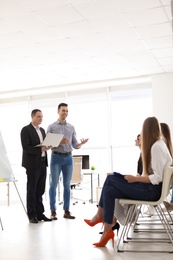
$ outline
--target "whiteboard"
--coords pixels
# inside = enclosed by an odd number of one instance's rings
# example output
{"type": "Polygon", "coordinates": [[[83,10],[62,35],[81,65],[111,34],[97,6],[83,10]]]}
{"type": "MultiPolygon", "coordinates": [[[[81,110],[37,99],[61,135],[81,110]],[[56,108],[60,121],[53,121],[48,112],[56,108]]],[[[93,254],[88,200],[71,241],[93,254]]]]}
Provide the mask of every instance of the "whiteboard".
{"type": "Polygon", "coordinates": [[[1,133],[0,131],[0,182],[6,182],[15,181],[15,177],[14,176],[13,171],[10,164],[7,153],[3,140],[1,133]]]}

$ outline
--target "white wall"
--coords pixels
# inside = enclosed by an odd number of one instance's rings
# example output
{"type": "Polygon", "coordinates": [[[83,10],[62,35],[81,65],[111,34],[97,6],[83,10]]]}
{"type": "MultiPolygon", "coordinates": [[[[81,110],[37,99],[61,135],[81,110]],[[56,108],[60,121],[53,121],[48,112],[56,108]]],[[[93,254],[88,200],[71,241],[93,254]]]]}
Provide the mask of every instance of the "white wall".
{"type": "Polygon", "coordinates": [[[172,135],[173,138],[173,73],[167,73],[169,74],[160,75],[156,75],[152,77],[152,90],[153,106],[153,110],[154,116],[156,116],[160,122],[162,122],[167,123],[170,127],[172,135]]]}

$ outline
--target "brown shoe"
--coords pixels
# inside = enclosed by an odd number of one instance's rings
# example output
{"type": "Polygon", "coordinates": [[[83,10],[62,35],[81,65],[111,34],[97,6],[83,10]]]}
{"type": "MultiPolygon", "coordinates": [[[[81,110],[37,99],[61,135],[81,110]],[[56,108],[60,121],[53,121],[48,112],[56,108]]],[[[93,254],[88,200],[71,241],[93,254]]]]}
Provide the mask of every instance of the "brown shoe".
{"type": "Polygon", "coordinates": [[[63,217],[69,219],[75,219],[75,216],[72,216],[70,212],[71,211],[65,210],[64,215],[63,217]]]}
{"type": "Polygon", "coordinates": [[[52,210],[51,213],[51,219],[53,220],[57,220],[57,218],[58,220],[57,215],[55,210],[52,210]]]}
{"type": "Polygon", "coordinates": [[[173,211],[173,203],[170,203],[166,201],[163,202],[163,203],[168,211],[173,211]]]}

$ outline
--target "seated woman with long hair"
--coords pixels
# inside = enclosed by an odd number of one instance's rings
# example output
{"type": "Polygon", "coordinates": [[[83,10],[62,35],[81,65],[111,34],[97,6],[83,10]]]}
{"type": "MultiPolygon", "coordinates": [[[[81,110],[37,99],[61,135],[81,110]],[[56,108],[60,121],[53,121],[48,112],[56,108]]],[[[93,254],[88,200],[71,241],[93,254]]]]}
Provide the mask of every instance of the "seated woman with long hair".
{"type": "MultiPolygon", "coordinates": [[[[169,150],[172,157],[173,157],[173,148],[172,143],[171,132],[169,126],[165,123],[160,123],[161,127],[162,135],[163,135],[163,139],[165,142],[169,150]]],[[[168,211],[173,211],[173,184],[171,190],[172,195],[171,193],[171,198],[170,203],[166,201],[163,202],[168,211]]]]}
{"type": "Polygon", "coordinates": [[[142,160],[143,162],[143,176],[127,175],[123,176],[119,175],[108,175],[104,183],[98,206],[97,212],[91,220],[86,219],[84,220],[88,225],[93,227],[95,224],[103,222],[104,224],[104,230],[99,242],[92,244],[97,247],[101,247],[105,246],[110,239],[112,239],[112,245],[114,241],[114,232],[112,231],[112,227],[114,220],[114,215],[115,199],[129,199],[140,200],[157,201],[161,195],[163,175],[164,171],[164,167],[172,165],[172,158],[168,149],[165,143],[161,137],[161,132],[160,125],[156,117],[148,117],[143,124],[141,135],[142,160]]]}

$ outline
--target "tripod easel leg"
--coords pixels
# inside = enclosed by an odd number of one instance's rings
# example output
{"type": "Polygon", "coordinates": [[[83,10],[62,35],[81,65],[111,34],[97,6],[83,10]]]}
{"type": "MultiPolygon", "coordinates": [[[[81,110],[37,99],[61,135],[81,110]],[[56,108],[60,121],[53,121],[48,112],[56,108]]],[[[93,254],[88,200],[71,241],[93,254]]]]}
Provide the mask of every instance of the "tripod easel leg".
{"type": "Polygon", "coordinates": [[[13,182],[17,192],[20,200],[21,202],[25,212],[28,218],[27,212],[21,197],[19,193],[18,189],[15,182],[13,182]]]}

